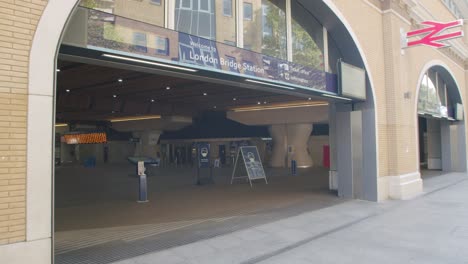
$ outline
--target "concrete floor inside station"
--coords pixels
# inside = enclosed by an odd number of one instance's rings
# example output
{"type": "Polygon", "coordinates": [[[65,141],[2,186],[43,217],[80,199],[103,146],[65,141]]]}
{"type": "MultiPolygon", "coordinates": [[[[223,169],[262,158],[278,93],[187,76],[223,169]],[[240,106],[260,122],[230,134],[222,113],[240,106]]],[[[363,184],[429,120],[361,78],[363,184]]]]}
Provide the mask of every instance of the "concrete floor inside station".
{"type": "MultiPolygon", "coordinates": [[[[122,240],[130,242],[150,237],[154,239],[163,238],[178,245],[193,242],[211,236],[219,235],[259,224],[263,224],[303,213],[324,208],[344,202],[328,190],[328,170],[321,168],[299,169],[297,176],[291,176],[289,169],[279,169],[265,168],[269,184],[261,180],[255,181],[252,189],[245,180],[238,180],[230,184],[232,168],[213,168],[213,177],[216,183],[199,186],[195,185],[196,170],[188,167],[170,168],[149,167],[148,188],[149,203],[137,203],[138,191],[138,180],[135,176],[135,166],[130,164],[107,164],[89,168],[78,165],[65,165],[56,168],[55,179],[55,250],[57,263],[89,263],[76,260],[77,253],[122,240]],[[192,238],[187,240],[187,234],[192,238]]],[[[208,176],[209,170],[203,170],[204,176],[208,176]]],[[[162,248],[171,247],[165,244],[162,248]]],[[[106,261],[97,263],[111,263],[106,261]]]]}

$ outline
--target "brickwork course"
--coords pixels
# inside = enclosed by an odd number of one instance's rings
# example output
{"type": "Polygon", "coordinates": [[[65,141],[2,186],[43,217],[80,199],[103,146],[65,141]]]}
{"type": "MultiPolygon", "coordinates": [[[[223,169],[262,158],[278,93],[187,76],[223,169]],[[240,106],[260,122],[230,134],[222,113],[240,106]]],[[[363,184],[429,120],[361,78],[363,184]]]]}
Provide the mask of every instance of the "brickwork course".
{"type": "Polygon", "coordinates": [[[28,84],[28,74],[29,54],[34,33],[41,15],[48,1],[36,0],[0,0],[0,244],[6,244],[25,241],[26,219],[26,162],[28,84]]]}

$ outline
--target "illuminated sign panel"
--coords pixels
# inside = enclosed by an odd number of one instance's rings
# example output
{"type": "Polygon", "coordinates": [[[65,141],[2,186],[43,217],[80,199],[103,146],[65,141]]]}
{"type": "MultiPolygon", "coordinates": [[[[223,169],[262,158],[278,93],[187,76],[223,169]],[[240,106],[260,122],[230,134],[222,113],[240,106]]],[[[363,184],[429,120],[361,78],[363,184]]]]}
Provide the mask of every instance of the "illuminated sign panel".
{"type": "Polygon", "coordinates": [[[406,47],[411,47],[420,45],[424,45],[432,47],[439,48],[447,47],[450,45],[440,42],[447,40],[455,38],[463,37],[464,35],[463,31],[458,31],[448,32],[442,35],[441,33],[449,29],[463,26],[463,20],[458,20],[446,23],[442,23],[433,21],[426,21],[421,24],[428,26],[422,29],[416,30],[406,33],[406,47]],[[417,40],[410,40],[408,39],[419,36],[424,36],[417,40]]]}
{"type": "Polygon", "coordinates": [[[67,134],[63,136],[64,140],[67,144],[90,144],[107,143],[107,137],[105,133],[86,133],[84,134],[67,134]]]}

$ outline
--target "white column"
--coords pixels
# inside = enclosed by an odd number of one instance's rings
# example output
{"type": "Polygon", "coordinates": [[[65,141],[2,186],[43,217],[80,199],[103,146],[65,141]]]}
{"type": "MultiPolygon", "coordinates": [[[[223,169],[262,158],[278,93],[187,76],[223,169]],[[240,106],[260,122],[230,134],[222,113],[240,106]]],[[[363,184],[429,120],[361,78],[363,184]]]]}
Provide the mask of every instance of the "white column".
{"type": "Polygon", "coordinates": [[[434,170],[442,169],[441,146],[441,125],[439,120],[427,119],[427,134],[428,156],[428,169],[436,169],[434,170]]]}

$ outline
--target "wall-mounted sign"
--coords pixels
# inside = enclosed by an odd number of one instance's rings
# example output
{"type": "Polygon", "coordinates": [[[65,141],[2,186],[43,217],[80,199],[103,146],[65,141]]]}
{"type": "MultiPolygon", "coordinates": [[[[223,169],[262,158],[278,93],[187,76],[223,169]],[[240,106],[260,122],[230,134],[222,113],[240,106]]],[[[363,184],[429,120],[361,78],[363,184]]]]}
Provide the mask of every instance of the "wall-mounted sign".
{"type": "Polygon", "coordinates": [[[66,134],[62,137],[64,137],[64,141],[68,144],[90,144],[107,143],[107,140],[106,133],[83,133],[79,134],[66,134]]]}
{"type": "Polygon", "coordinates": [[[448,47],[449,45],[445,43],[441,43],[441,41],[445,41],[451,39],[465,36],[463,30],[447,32],[447,30],[452,28],[459,27],[463,27],[463,20],[457,20],[452,22],[444,23],[432,21],[427,21],[420,23],[426,26],[425,28],[412,31],[406,33],[405,40],[406,42],[403,48],[406,48],[420,45],[424,45],[436,48],[448,47]],[[445,31],[448,33],[441,34],[445,31]],[[420,36],[422,38],[415,39],[420,36]]]}

